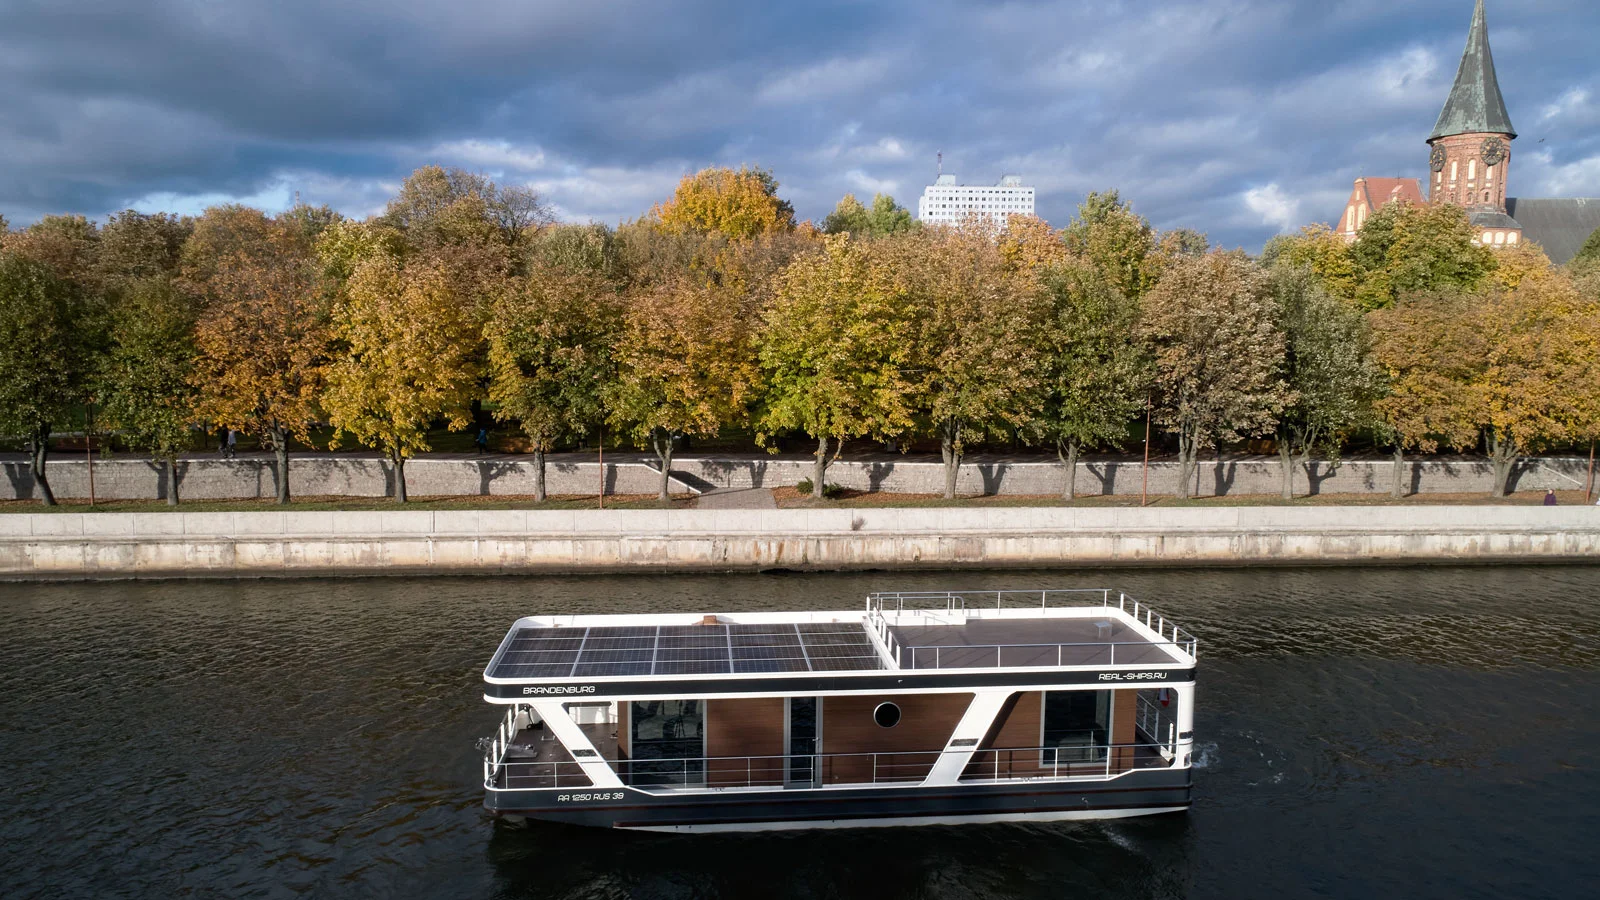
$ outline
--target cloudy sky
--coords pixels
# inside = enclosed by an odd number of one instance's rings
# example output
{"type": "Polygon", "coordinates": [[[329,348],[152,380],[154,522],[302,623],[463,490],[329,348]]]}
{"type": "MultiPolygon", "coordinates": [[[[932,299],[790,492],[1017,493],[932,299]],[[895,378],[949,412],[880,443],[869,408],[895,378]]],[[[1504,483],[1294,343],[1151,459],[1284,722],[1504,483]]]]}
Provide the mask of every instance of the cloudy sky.
{"type": "MultiPolygon", "coordinates": [[[[964,183],[989,183],[1014,172],[1038,188],[1038,213],[1063,226],[1085,192],[1115,187],[1158,226],[1203,229],[1218,243],[1255,249],[1276,232],[1336,216],[1356,175],[1421,176],[1428,136],[1455,72],[1471,16],[1472,0],[1039,0],[1035,2],[956,2],[952,0],[337,0],[0,0],[0,212],[17,224],[64,210],[98,216],[122,208],[192,212],[230,200],[281,210],[294,195],[359,216],[377,211],[407,172],[426,162],[460,166],[540,189],[565,219],[615,222],[640,215],[685,173],[712,164],[768,166],[803,217],[821,218],[844,193],[890,192],[910,208],[935,172],[935,152],[964,183]]],[[[1593,62],[1600,7],[1594,0],[1488,0],[1490,30],[1502,87],[1521,137],[1512,148],[1514,196],[1600,196],[1600,68],[1593,62]]]]}

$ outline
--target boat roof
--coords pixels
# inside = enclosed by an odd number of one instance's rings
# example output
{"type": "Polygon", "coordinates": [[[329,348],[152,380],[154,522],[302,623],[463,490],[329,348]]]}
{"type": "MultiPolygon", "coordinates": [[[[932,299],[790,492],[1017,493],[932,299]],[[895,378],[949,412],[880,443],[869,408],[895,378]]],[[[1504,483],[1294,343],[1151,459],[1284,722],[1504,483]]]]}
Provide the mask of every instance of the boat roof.
{"type": "Polygon", "coordinates": [[[862,610],[701,614],[529,616],[514,623],[484,672],[490,685],[553,685],[536,693],[587,693],[595,683],[659,681],[740,681],[808,675],[842,677],[892,673],[937,673],[1058,670],[1086,671],[1194,667],[1195,638],[1123,593],[1100,591],[958,592],[872,594],[862,610]]]}

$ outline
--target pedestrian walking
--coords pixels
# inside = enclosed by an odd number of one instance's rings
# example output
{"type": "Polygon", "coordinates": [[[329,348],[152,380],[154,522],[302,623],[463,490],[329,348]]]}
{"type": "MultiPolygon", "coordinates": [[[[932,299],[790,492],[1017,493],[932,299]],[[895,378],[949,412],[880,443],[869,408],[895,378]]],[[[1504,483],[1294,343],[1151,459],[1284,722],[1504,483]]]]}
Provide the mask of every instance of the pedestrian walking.
{"type": "Polygon", "coordinates": [[[1558,500],[1555,492],[1553,488],[1547,490],[1546,496],[1543,501],[1543,506],[1554,506],[1558,505],[1558,500]]]}
{"type": "Polygon", "coordinates": [[[479,427],[475,441],[476,448],[479,454],[484,454],[488,453],[488,433],[486,427],[479,427]]]}
{"type": "Polygon", "coordinates": [[[227,435],[226,441],[227,453],[227,457],[231,459],[236,456],[236,449],[238,432],[229,428],[227,435]]]}
{"type": "Polygon", "coordinates": [[[229,452],[228,441],[228,437],[230,430],[223,428],[218,433],[219,446],[218,449],[219,455],[224,459],[228,458],[229,452]]]}

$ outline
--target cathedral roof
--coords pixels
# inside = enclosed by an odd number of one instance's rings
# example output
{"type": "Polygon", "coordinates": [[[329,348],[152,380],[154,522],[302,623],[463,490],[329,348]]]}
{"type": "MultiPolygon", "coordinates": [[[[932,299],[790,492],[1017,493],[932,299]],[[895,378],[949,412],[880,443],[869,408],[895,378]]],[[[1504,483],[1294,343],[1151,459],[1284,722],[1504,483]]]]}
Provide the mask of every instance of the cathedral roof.
{"type": "Polygon", "coordinates": [[[1376,211],[1388,203],[1397,200],[1420,206],[1425,205],[1418,178],[1372,178],[1364,177],[1357,179],[1356,185],[1371,210],[1376,211]]]}
{"type": "Polygon", "coordinates": [[[1457,134],[1478,133],[1493,133],[1515,135],[1498,83],[1489,43],[1483,0],[1478,0],[1467,42],[1453,87],[1429,140],[1457,134]]]}
{"type": "Polygon", "coordinates": [[[1553,263],[1563,266],[1574,258],[1590,235],[1600,229],[1600,199],[1567,198],[1551,199],[1525,198],[1507,198],[1507,211],[1522,225],[1524,239],[1539,243],[1553,263]]]}

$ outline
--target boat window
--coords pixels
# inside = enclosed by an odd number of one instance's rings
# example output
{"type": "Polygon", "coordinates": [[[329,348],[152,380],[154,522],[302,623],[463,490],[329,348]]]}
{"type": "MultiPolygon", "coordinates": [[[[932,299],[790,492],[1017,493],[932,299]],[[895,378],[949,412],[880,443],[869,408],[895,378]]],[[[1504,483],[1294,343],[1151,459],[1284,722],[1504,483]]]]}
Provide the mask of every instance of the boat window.
{"type": "Polygon", "coordinates": [[[874,720],[880,727],[891,728],[899,724],[902,714],[898,705],[892,702],[882,702],[874,709],[873,716],[874,720]]]}
{"type": "Polygon", "coordinates": [[[631,784],[696,784],[704,781],[704,703],[698,700],[633,701],[630,712],[631,754],[631,784]]]}
{"type": "Polygon", "coordinates": [[[1045,765],[1100,761],[1104,759],[1110,731],[1111,690],[1093,691],[1049,691],[1044,696],[1042,747],[1045,765]]]}

